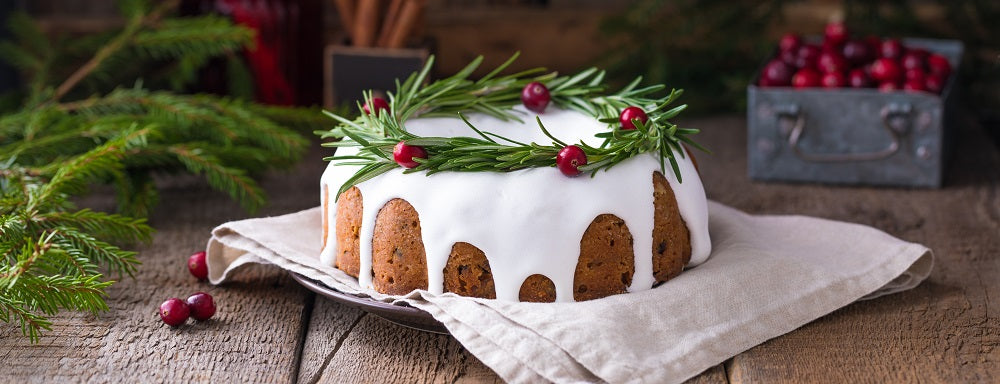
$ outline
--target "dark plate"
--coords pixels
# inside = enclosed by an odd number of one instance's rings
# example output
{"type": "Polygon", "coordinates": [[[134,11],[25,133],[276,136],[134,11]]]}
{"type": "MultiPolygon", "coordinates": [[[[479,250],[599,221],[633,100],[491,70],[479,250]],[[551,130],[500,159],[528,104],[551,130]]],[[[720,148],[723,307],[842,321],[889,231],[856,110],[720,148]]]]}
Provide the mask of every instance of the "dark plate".
{"type": "Polygon", "coordinates": [[[380,301],[365,297],[360,297],[340,292],[329,287],[320,282],[290,271],[291,277],[308,289],[315,292],[336,302],[360,309],[383,318],[396,324],[415,329],[440,334],[449,334],[444,325],[432,317],[429,313],[407,305],[397,305],[380,301]]]}

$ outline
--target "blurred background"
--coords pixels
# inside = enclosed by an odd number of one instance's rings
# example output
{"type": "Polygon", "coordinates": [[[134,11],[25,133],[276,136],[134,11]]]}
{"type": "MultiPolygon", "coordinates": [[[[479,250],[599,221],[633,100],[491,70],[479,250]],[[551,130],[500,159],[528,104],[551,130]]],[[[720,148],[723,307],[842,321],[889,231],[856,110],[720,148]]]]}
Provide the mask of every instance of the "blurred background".
{"type": "MultiPolygon", "coordinates": [[[[408,20],[394,0],[183,0],[180,5],[181,14],[217,13],[258,31],[256,43],[267,51],[246,52],[237,60],[221,58],[206,64],[197,81],[182,85],[186,91],[206,91],[256,99],[271,104],[304,106],[343,103],[331,98],[330,50],[333,46],[366,46],[379,50],[417,49],[411,56],[437,55],[436,75],[453,73],[480,54],[487,58],[483,68],[491,68],[519,50],[522,54],[514,69],[541,66],[561,72],[572,72],[593,65],[607,68],[615,81],[622,82],[641,74],[649,82],[660,82],[686,90],[685,101],[691,105],[691,114],[745,113],[746,87],[786,33],[821,36],[827,22],[842,19],[855,36],[947,38],[963,41],[966,50],[959,70],[960,102],[1000,145],[1000,24],[1000,2],[989,0],[967,1],[927,0],[863,1],[839,0],[764,1],[666,0],[613,1],[605,0],[425,0],[408,20]],[[367,19],[358,11],[372,3],[376,17],[367,19]],[[401,35],[401,40],[389,48],[385,35],[401,35]],[[360,41],[358,34],[368,34],[371,42],[360,41]],[[390,29],[404,23],[403,31],[390,29]]],[[[113,1],[46,0],[4,1],[2,13],[21,8],[39,21],[44,32],[51,35],[95,34],[124,24],[113,1]]],[[[17,81],[8,71],[1,72],[0,82],[17,81]]]]}

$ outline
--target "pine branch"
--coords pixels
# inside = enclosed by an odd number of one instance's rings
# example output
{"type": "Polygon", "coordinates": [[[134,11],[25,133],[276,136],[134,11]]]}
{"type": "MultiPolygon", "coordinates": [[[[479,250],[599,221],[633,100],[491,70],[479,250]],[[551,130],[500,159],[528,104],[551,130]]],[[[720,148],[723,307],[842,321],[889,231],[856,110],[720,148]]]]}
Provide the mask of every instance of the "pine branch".
{"type": "MultiPolygon", "coordinates": [[[[315,108],[298,108],[280,107],[257,104],[247,104],[247,109],[255,114],[281,125],[303,133],[311,133],[315,128],[329,125],[329,119],[323,115],[321,109],[315,108]]],[[[346,111],[343,113],[349,113],[352,111],[346,111]]]]}
{"type": "MultiPolygon", "coordinates": [[[[117,211],[127,216],[136,217],[148,217],[151,211],[159,201],[159,194],[155,184],[149,172],[141,171],[135,171],[133,172],[125,171],[121,177],[115,181],[117,197],[117,211]]],[[[129,162],[126,162],[126,168],[130,167],[129,162]]]]}
{"type": "Polygon", "coordinates": [[[44,213],[37,216],[35,222],[45,229],[52,230],[60,228],[77,228],[97,238],[107,239],[112,242],[130,244],[151,241],[152,228],[147,225],[144,219],[93,211],[88,209],[84,209],[76,212],[64,212],[60,211],[44,213]]]}
{"type": "MultiPolygon", "coordinates": [[[[14,320],[19,322],[22,333],[26,336],[33,342],[37,342],[41,335],[42,330],[51,330],[51,322],[44,317],[33,313],[27,309],[27,305],[23,302],[12,298],[4,291],[0,296],[0,321],[7,322],[14,320]]],[[[0,273],[4,273],[1,268],[0,273]]]]}
{"type": "MultiPolygon", "coordinates": [[[[114,275],[120,277],[126,275],[132,277],[139,263],[135,252],[125,251],[117,247],[71,227],[65,226],[59,226],[51,231],[52,235],[51,243],[59,248],[68,252],[76,252],[95,263],[108,269],[114,275]]],[[[144,228],[136,228],[135,236],[150,236],[151,229],[144,226],[144,228]]]]}
{"type": "Polygon", "coordinates": [[[266,199],[264,192],[253,180],[246,176],[243,170],[224,166],[213,156],[205,154],[202,150],[179,145],[170,147],[168,150],[193,173],[203,175],[210,185],[219,190],[227,191],[231,197],[240,202],[244,209],[253,212],[261,206],[266,199]]]}
{"type": "Polygon", "coordinates": [[[89,183],[104,178],[110,179],[121,173],[121,165],[120,160],[126,150],[137,142],[142,142],[147,130],[134,130],[133,132],[127,133],[63,164],[58,165],[58,169],[48,183],[43,186],[35,197],[29,201],[28,210],[34,210],[49,204],[49,200],[53,195],[61,193],[81,194],[89,183]]]}
{"type": "Polygon", "coordinates": [[[125,28],[119,35],[99,50],[95,54],[91,59],[72,74],[56,89],[50,101],[57,101],[64,96],[81,81],[100,66],[103,61],[124,47],[128,42],[139,30],[144,24],[159,19],[164,12],[175,7],[179,0],[167,0],[162,2],[154,11],[144,15],[138,8],[130,15],[125,28]]]}
{"type": "Polygon", "coordinates": [[[164,20],[154,29],[139,31],[132,39],[131,44],[153,59],[172,59],[193,56],[205,58],[217,56],[240,50],[252,41],[254,34],[253,30],[240,26],[234,26],[229,20],[216,16],[202,16],[189,18],[164,20]]]}

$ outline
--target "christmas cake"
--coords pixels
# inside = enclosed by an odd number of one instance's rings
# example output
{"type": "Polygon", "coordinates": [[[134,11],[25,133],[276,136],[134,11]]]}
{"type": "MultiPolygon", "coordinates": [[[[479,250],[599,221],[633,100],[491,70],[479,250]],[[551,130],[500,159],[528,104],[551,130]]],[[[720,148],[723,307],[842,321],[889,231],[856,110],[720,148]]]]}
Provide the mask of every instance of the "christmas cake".
{"type": "Polygon", "coordinates": [[[398,296],[417,290],[513,301],[551,302],[580,301],[649,289],[678,275],[685,268],[705,261],[710,253],[706,198],[693,159],[682,143],[698,146],[686,136],[698,131],[680,128],[667,121],[684,107],[668,107],[680,92],[652,98],[663,86],[638,88],[636,82],[616,93],[605,93],[602,71],[589,70],[572,77],[539,74],[531,71],[497,78],[498,70],[477,81],[466,80],[471,70],[424,86],[426,70],[407,79],[387,100],[367,95],[360,117],[352,120],[331,114],[340,124],[327,135],[344,138],[328,145],[339,147],[321,180],[324,239],[321,260],[357,278],[360,287],[398,296]]]}

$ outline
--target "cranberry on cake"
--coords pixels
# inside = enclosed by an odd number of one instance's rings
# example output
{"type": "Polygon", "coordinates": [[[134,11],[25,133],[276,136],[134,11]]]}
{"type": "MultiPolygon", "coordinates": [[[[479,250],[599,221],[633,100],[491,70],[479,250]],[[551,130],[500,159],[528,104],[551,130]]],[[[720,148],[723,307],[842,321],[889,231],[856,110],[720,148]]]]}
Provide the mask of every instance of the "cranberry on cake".
{"type": "Polygon", "coordinates": [[[515,58],[478,80],[469,80],[481,57],[454,76],[424,85],[433,57],[422,71],[411,76],[384,99],[365,94],[359,117],[352,120],[329,113],[339,124],[324,136],[344,138],[324,145],[339,147],[321,180],[324,239],[321,260],[357,278],[361,287],[392,295],[403,295],[415,290],[512,301],[554,302],[580,301],[649,289],[706,260],[711,251],[705,194],[694,161],[684,144],[703,149],[688,137],[698,130],[679,127],[669,121],[686,106],[670,106],[682,92],[659,85],[640,87],[638,79],[616,93],[606,90],[603,71],[589,69],[573,76],[562,76],[539,69],[503,76],[499,75],[515,58]]]}

